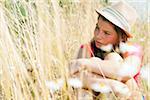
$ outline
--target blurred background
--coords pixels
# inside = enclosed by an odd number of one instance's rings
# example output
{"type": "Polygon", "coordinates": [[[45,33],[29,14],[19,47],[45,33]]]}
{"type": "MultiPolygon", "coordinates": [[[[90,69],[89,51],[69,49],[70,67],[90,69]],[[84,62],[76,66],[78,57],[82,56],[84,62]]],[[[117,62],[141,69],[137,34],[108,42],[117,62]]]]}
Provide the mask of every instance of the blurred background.
{"type": "MultiPolygon", "coordinates": [[[[45,85],[45,81],[54,80],[58,78],[68,78],[67,72],[68,62],[73,59],[74,59],[78,50],[80,45],[86,43],[91,40],[97,19],[97,15],[94,9],[109,5],[120,0],[54,0],[0,0],[0,82],[0,99],[5,100],[13,99],[12,100],[33,99],[37,100],[40,99],[45,100],[53,98],[55,100],[61,100],[70,99],[71,95],[70,90],[67,86],[64,86],[62,90],[55,93],[50,93],[49,88],[45,85]]],[[[132,32],[135,36],[130,41],[136,42],[143,46],[144,55],[142,63],[143,67],[150,68],[150,31],[150,4],[149,0],[125,0],[130,4],[136,9],[139,16],[135,24],[132,28],[132,32]]],[[[149,93],[148,80],[142,80],[141,85],[141,90],[144,96],[149,97],[149,93]]],[[[147,77],[148,77],[149,73],[146,73],[147,77]]]]}

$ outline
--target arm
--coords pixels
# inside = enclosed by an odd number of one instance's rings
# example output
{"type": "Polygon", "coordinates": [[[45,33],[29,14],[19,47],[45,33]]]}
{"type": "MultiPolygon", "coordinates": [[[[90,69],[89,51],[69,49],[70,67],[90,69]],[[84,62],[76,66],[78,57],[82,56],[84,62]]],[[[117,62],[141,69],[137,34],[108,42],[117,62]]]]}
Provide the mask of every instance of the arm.
{"type": "Polygon", "coordinates": [[[130,96],[130,92],[126,84],[125,84],[121,82],[116,80],[105,78],[102,77],[102,76],[91,73],[84,70],[85,71],[81,71],[81,72],[74,75],[74,77],[75,77],[82,81],[84,89],[85,88],[91,89],[97,92],[105,93],[109,93],[111,92],[116,93],[114,94],[118,97],[128,98],[130,96]]]}
{"type": "Polygon", "coordinates": [[[90,69],[93,73],[94,72],[98,74],[101,74],[101,76],[103,72],[104,74],[104,75],[110,78],[117,79],[122,81],[126,81],[131,78],[138,73],[139,69],[140,69],[141,59],[139,57],[132,55],[133,56],[129,56],[122,61],[120,62],[113,60],[104,60],[92,59],[91,57],[90,62],[92,62],[92,64],[88,64],[92,66],[87,66],[89,70],[90,69]]]}
{"type": "Polygon", "coordinates": [[[126,81],[134,76],[138,72],[140,68],[141,60],[139,57],[132,55],[127,57],[124,60],[119,62],[114,60],[102,60],[96,57],[93,57],[89,59],[84,58],[80,59],[78,59],[72,62],[72,65],[74,66],[70,66],[70,70],[72,74],[76,73],[80,69],[87,69],[92,72],[102,75],[104,74],[105,76],[113,79],[117,79],[122,81],[126,81]]]}

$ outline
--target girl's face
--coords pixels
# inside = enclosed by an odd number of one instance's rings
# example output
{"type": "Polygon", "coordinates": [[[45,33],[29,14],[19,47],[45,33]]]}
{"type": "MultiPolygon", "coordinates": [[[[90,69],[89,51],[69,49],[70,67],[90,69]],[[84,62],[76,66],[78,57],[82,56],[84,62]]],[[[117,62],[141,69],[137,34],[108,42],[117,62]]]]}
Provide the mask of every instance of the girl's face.
{"type": "Polygon", "coordinates": [[[94,38],[96,47],[99,48],[103,45],[113,44],[114,45],[118,43],[119,39],[119,38],[116,31],[115,32],[114,25],[109,22],[105,21],[101,18],[99,18],[98,20],[98,24],[97,22],[96,27],[94,33],[94,38]]]}

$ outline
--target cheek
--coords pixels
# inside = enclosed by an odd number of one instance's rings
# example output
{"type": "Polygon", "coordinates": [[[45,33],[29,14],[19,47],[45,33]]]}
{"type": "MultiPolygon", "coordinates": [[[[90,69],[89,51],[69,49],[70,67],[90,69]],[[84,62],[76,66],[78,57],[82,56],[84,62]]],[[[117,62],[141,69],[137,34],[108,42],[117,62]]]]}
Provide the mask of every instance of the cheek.
{"type": "Polygon", "coordinates": [[[106,40],[110,43],[115,44],[118,42],[118,38],[116,36],[114,37],[113,35],[112,37],[110,37],[106,40]]]}
{"type": "Polygon", "coordinates": [[[94,32],[94,37],[96,38],[98,33],[95,31],[94,32]]]}

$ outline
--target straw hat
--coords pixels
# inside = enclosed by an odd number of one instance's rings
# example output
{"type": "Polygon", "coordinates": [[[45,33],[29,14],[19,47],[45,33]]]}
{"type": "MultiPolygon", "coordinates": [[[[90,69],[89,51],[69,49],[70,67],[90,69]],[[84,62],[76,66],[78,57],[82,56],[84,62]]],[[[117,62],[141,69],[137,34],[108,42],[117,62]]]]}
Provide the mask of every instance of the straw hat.
{"type": "Polygon", "coordinates": [[[121,1],[111,6],[103,8],[104,9],[99,8],[101,9],[96,9],[96,11],[97,13],[102,15],[103,16],[111,22],[117,26],[124,30],[128,37],[132,37],[132,34],[130,33],[131,29],[131,26],[135,23],[137,16],[137,14],[134,8],[133,9],[130,5],[123,1],[121,1]]]}

